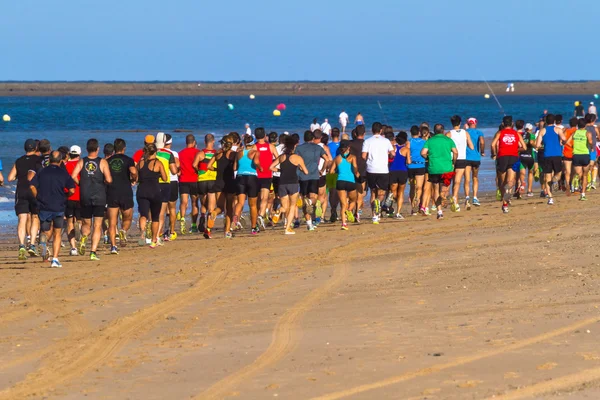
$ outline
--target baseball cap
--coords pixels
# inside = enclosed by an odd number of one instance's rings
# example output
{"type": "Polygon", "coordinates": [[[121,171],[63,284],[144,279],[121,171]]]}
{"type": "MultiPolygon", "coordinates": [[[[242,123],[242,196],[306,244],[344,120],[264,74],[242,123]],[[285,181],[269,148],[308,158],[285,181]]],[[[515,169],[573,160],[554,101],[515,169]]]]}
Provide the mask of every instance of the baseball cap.
{"type": "Polygon", "coordinates": [[[473,117],[472,117],[468,119],[467,122],[469,124],[475,124],[476,126],[477,122],[477,119],[473,117]]]}
{"type": "Polygon", "coordinates": [[[72,145],[69,150],[69,154],[72,154],[81,155],[81,148],[79,146],[75,145],[72,145]]]}
{"type": "Polygon", "coordinates": [[[155,142],[155,139],[153,135],[149,135],[145,136],[144,142],[148,144],[151,144],[155,142]]]}
{"type": "Polygon", "coordinates": [[[37,141],[33,139],[28,139],[25,141],[24,148],[26,152],[30,152],[36,150],[37,146],[37,141]]]}
{"type": "Polygon", "coordinates": [[[166,134],[165,137],[165,144],[172,144],[173,140],[172,142],[172,136],[170,134],[166,134]]]}
{"type": "Polygon", "coordinates": [[[163,148],[165,144],[166,140],[165,133],[163,132],[158,132],[156,136],[156,146],[159,148],[163,148]]]}
{"type": "Polygon", "coordinates": [[[526,131],[527,130],[531,130],[533,129],[533,125],[531,123],[527,123],[525,126],[526,131]]]}
{"type": "Polygon", "coordinates": [[[590,105],[594,105],[594,102],[590,102],[590,105]]]}

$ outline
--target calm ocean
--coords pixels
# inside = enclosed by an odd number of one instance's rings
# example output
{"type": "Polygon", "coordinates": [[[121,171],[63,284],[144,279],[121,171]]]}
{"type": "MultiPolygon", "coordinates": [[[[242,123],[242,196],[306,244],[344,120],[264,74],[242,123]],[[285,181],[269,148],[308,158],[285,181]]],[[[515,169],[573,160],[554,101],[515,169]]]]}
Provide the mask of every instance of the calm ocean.
{"type": "MultiPolygon", "coordinates": [[[[493,99],[486,99],[482,96],[399,96],[311,97],[293,96],[259,97],[253,100],[245,97],[0,97],[0,115],[7,114],[11,116],[11,123],[0,122],[1,143],[0,154],[6,178],[15,159],[23,153],[23,143],[28,138],[49,139],[55,149],[62,145],[68,146],[76,144],[84,148],[87,139],[94,136],[103,144],[119,136],[127,141],[129,155],[141,146],[145,135],[162,131],[174,135],[174,150],[183,149],[186,132],[174,133],[177,129],[192,130],[198,137],[211,131],[219,135],[232,131],[242,132],[247,121],[253,127],[262,126],[268,131],[301,133],[308,128],[314,117],[321,122],[327,117],[333,127],[338,125],[338,115],[344,108],[352,120],[358,111],[362,113],[368,126],[376,121],[392,125],[396,131],[424,121],[449,125],[449,117],[457,113],[465,120],[469,117],[476,117],[487,138],[486,148],[503,115],[493,99]],[[280,117],[273,117],[272,112],[280,102],[286,104],[287,108],[280,117]],[[228,110],[227,103],[234,105],[234,110],[228,110]]],[[[508,115],[534,123],[544,109],[565,115],[565,121],[573,112],[574,100],[589,101],[588,96],[520,96],[515,93],[503,94],[497,97],[508,115]]],[[[14,182],[0,189],[0,228],[13,225],[16,219],[12,210],[14,182]]],[[[494,190],[493,163],[489,158],[483,161],[482,190],[494,190]]]]}

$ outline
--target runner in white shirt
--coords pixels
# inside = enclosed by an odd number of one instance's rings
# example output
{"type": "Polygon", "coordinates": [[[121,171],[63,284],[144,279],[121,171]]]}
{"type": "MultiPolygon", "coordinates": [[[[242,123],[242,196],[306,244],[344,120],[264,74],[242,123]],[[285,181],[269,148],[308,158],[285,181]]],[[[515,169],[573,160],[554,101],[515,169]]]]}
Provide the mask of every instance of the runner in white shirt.
{"type": "MultiPolygon", "coordinates": [[[[175,240],[177,237],[175,230],[177,210],[176,211],[177,202],[179,198],[179,181],[178,183],[179,175],[177,174],[173,174],[169,169],[171,192],[168,204],[168,209],[169,225],[165,225],[165,231],[163,236],[163,240],[175,240]]],[[[175,159],[177,169],[179,172],[180,166],[180,162],[178,152],[172,150],[172,136],[169,134],[165,134],[165,149],[172,153],[175,159]]]]}
{"type": "Polygon", "coordinates": [[[313,118],[313,122],[310,126],[311,133],[312,132],[322,129],[320,124],[318,124],[316,117],[314,120],[313,118]]]}
{"type": "Polygon", "coordinates": [[[372,203],[373,217],[373,224],[379,224],[379,215],[381,211],[381,202],[384,201],[385,195],[389,185],[389,175],[388,156],[395,156],[395,151],[390,141],[381,135],[382,127],[382,123],[376,122],[372,125],[373,136],[363,142],[362,157],[366,161],[367,179],[368,185],[372,192],[376,195],[372,203]]]}
{"type": "Polygon", "coordinates": [[[331,126],[328,121],[328,119],[325,119],[323,124],[322,124],[320,128],[323,133],[329,135],[330,135],[332,127],[331,126]]]}
{"type": "Polygon", "coordinates": [[[245,126],[245,134],[251,136],[252,136],[252,131],[250,127],[250,124],[246,123],[245,126]]]}
{"type": "Polygon", "coordinates": [[[346,126],[348,125],[349,121],[349,115],[343,109],[339,116],[339,122],[342,127],[342,134],[346,133],[345,132],[346,126]]]}
{"type": "MultiPolygon", "coordinates": [[[[452,196],[452,203],[451,210],[455,212],[460,212],[460,206],[458,200],[458,194],[460,189],[460,185],[465,172],[465,169],[467,165],[466,156],[467,145],[472,151],[474,147],[469,134],[467,130],[461,129],[461,116],[455,115],[450,119],[453,126],[452,130],[445,135],[450,137],[454,142],[458,152],[458,156],[455,164],[453,189],[452,196]]],[[[469,198],[467,198],[465,203],[467,210],[470,210],[470,205],[469,198]]]]}

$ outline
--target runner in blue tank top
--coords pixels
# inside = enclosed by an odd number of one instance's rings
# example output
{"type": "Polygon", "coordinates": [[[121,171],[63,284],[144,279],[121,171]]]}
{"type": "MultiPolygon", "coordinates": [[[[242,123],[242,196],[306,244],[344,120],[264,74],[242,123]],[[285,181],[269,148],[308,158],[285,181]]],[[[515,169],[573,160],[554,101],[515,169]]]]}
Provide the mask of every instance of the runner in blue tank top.
{"type": "Polygon", "coordinates": [[[408,176],[408,167],[411,163],[411,150],[407,146],[407,132],[402,131],[396,136],[395,153],[395,157],[389,167],[390,173],[390,191],[397,203],[397,211],[395,215],[395,219],[404,219],[401,213],[401,209],[404,201],[404,193],[408,176]]]}
{"type": "Polygon", "coordinates": [[[410,156],[411,162],[408,166],[408,175],[410,186],[409,194],[411,205],[411,215],[417,215],[421,200],[425,180],[426,166],[426,159],[420,154],[426,142],[424,138],[429,136],[429,128],[426,126],[419,127],[415,125],[411,127],[410,131],[411,135],[411,139],[408,145],[410,152],[410,156]]]}
{"type": "Polygon", "coordinates": [[[555,126],[555,116],[549,113],[546,117],[546,127],[540,130],[536,142],[537,150],[543,146],[544,150],[544,158],[542,168],[544,173],[545,189],[545,193],[548,197],[548,205],[554,204],[552,190],[556,191],[562,170],[562,145],[566,142],[566,138],[561,128],[555,126]]]}
{"type": "Polygon", "coordinates": [[[350,154],[350,141],[346,140],[341,140],[338,154],[334,159],[331,165],[329,173],[337,173],[338,176],[336,186],[340,202],[342,222],[342,230],[348,230],[347,222],[354,222],[355,220],[352,209],[356,207],[357,197],[357,186],[356,179],[360,176],[358,170],[356,157],[350,154]]]}

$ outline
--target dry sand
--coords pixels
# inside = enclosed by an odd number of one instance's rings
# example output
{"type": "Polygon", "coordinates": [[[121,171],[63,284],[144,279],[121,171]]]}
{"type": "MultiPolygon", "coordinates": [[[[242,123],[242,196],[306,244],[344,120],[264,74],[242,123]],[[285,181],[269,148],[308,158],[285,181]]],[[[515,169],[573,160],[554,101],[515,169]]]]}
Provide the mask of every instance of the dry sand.
{"type": "MultiPolygon", "coordinates": [[[[0,96],[57,96],[80,95],[154,96],[159,95],[198,96],[229,96],[254,94],[258,96],[281,95],[325,96],[330,95],[480,95],[491,92],[484,82],[284,82],[214,83],[207,82],[139,83],[104,83],[100,82],[82,83],[58,83],[42,82],[0,83],[0,96]]],[[[588,81],[584,82],[517,82],[515,95],[532,95],[536,94],[553,95],[588,95],[600,93],[600,81],[588,81]]],[[[505,94],[506,82],[491,82],[490,85],[497,94],[505,94]]]]}
{"type": "Polygon", "coordinates": [[[280,229],[253,237],[244,233],[230,242],[220,238],[209,242],[189,235],[156,250],[129,246],[116,257],[101,249],[101,263],[64,255],[62,270],[43,268],[41,261],[15,262],[16,250],[5,243],[0,252],[0,399],[46,398],[211,399],[309,399],[489,399],[596,399],[600,397],[599,308],[600,251],[595,217],[600,196],[593,193],[587,203],[560,196],[552,208],[539,198],[515,201],[510,214],[503,215],[497,202],[487,202],[480,208],[448,215],[444,221],[415,216],[402,221],[385,220],[379,227],[366,223],[342,233],[338,226],[321,226],[317,232],[285,236],[280,229]]]}

